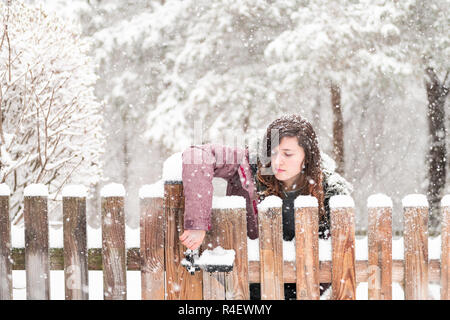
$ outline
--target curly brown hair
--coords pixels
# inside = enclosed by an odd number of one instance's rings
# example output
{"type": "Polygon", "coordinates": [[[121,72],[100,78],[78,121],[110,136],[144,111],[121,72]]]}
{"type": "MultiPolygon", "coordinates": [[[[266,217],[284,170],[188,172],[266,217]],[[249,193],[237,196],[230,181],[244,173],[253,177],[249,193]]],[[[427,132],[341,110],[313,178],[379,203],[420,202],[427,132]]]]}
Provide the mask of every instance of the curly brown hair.
{"type": "Polygon", "coordinates": [[[256,177],[257,183],[266,187],[257,194],[263,198],[269,195],[275,195],[284,198],[281,182],[272,174],[262,174],[262,172],[267,171],[271,166],[270,158],[272,150],[271,142],[272,140],[272,130],[276,129],[279,137],[278,143],[285,137],[297,137],[298,145],[304,149],[305,155],[304,168],[296,184],[303,190],[302,194],[307,195],[311,195],[317,198],[319,207],[319,218],[325,218],[324,197],[323,184],[322,186],[323,176],[321,166],[321,159],[317,136],[312,126],[307,120],[296,114],[283,116],[273,121],[268,127],[263,139],[264,144],[261,152],[264,158],[269,159],[267,163],[263,164],[259,156],[257,162],[257,173],[256,177]]]}

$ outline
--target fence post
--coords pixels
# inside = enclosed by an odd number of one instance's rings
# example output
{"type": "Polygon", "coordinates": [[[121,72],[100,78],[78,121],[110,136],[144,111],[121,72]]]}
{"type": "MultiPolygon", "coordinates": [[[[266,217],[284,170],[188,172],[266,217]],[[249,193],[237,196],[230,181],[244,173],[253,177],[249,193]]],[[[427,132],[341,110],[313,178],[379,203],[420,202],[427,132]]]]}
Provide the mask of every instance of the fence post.
{"type": "Polygon", "coordinates": [[[259,242],[260,256],[261,292],[261,300],[284,300],[283,260],[282,223],[282,199],[276,196],[267,196],[258,206],[259,242]]]}
{"type": "Polygon", "coordinates": [[[392,206],[392,202],[390,198],[382,194],[378,194],[369,196],[367,204],[368,208],[368,296],[369,300],[392,300],[392,206]]]}
{"type": "Polygon", "coordinates": [[[26,276],[27,300],[48,300],[50,296],[49,265],[48,218],[47,200],[48,194],[48,190],[46,186],[42,184],[31,184],[24,189],[24,213],[25,235],[25,262],[26,276]]]}
{"type": "Polygon", "coordinates": [[[181,181],[164,181],[164,208],[166,220],[165,255],[166,277],[166,298],[169,300],[200,300],[203,298],[202,285],[202,271],[197,272],[192,276],[181,263],[184,258],[184,252],[187,248],[180,243],[179,236],[183,233],[184,215],[184,200],[183,185],[181,181]]]}
{"type": "Polygon", "coordinates": [[[86,222],[86,196],[87,192],[85,187],[81,185],[71,185],[64,187],[62,192],[63,202],[63,226],[64,248],[64,264],[65,286],[65,300],[89,300],[88,272],[88,267],[87,260],[88,256],[87,245],[86,222]]]}
{"type": "Polygon", "coordinates": [[[0,184],[0,300],[12,300],[12,280],[11,257],[11,235],[9,213],[9,203],[10,191],[9,187],[5,184],[0,184]]]}
{"type": "Polygon", "coordinates": [[[405,296],[405,300],[427,300],[428,296],[428,202],[425,195],[417,194],[406,195],[402,200],[404,214],[404,258],[405,296]]]}
{"type": "Polygon", "coordinates": [[[164,272],[165,270],[164,263],[164,238],[165,234],[164,201],[164,186],[157,184],[143,186],[139,191],[140,205],[140,250],[141,272],[141,290],[142,300],[165,300],[164,272]]]}
{"type": "Polygon", "coordinates": [[[356,279],[355,246],[355,232],[354,209],[354,201],[349,195],[337,195],[330,198],[331,222],[332,258],[332,300],[356,300],[356,279]]]}
{"type": "Polygon", "coordinates": [[[441,296],[441,300],[450,300],[450,195],[445,195],[441,201],[442,218],[441,235],[441,296]]]}
{"type": "Polygon", "coordinates": [[[228,274],[216,272],[217,273],[210,273],[204,272],[203,279],[203,291],[204,299],[218,299],[237,300],[239,299],[246,300],[250,299],[249,293],[248,272],[247,235],[246,204],[245,198],[238,196],[228,196],[224,197],[213,197],[211,229],[207,234],[203,243],[202,249],[208,249],[212,250],[219,245],[225,249],[232,249],[236,252],[233,270],[228,274]]]}
{"type": "Polygon", "coordinates": [[[319,251],[318,232],[319,228],[318,205],[317,198],[310,196],[299,196],[294,200],[295,216],[295,230],[296,264],[297,300],[319,300],[320,296],[319,271],[319,251]]]}
{"type": "Polygon", "coordinates": [[[124,202],[125,190],[121,184],[111,183],[102,188],[101,193],[102,223],[102,258],[103,270],[104,300],[126,300],[127,295],[126,288],[126,263],[125,232],[124,202]]]}

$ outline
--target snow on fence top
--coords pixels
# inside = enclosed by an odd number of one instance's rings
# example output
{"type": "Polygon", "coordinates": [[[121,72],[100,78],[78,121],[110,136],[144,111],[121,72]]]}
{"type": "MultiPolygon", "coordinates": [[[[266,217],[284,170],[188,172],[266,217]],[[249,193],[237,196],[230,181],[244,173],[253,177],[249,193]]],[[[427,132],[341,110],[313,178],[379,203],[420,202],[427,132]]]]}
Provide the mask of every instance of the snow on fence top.
{"type": "Polygon", "coordinates": [[[48,196],[48,190],[47,186],[41,183],[37,184],[31,184],[24,189],[24,196],[48,196]]]}
{"type": "Polygon", "coordinates": [[[124,197],[125,195],[125,189],[123,185],[121,184],[115,183],[111,183],[106,185],[101,189],[101,197],[124,197]]]}
{"type": "Polygon", "coordinates": [[[299,208],[314,207],[318,207],[318,203],[317,198],[314,197],[309,195],[301,195],[297,197],[294,202],[294,208],[299,208]]]}
{"type": "Polygon", "coordinates": [[[139,190],[139,197],[140,199],[149,198],[160,198],[164,197],[164,181],[161,179],[156,182],[157,183],[143,185],[139,190]]]}
{"type": "Polygon", "coordinates": [[[168,158],[166,160],[163,165],[163,169],[162,178],[163,181],[182,181],[182,152],[179,152],[172,155],[168,158]]]}
{"type": "Polygon", "coordinates": [[[402,199],[402,206],[405,207],[428,207],[428,201],[425,195],[421,194],[409,194],[402,199]]]}
{"type": "Polygon", "coordinates": [[[0,196],[10,196],[11,192],[10,194],[10,189],[8,185],[4,183],[3,183],[1,184],[0,185],[0,196]]]}
{"type": "Polygon", "coordinates": [[[392,208],[393,206],[393,204],[391,198],[384,194],[378,193],[380,194],[375,194],[368,197],[367,203],[367,207],[369,208],[384,207],[388,207],[392,208]]]}
{"type": "Polygon", "coordinates": [[[223,197],[213,196],[212,204],[212,208],[215,209],[231,209],[246,208],[246,201],[244,197],[240,196],[232,195],[234,196],[227,196],[223,197]]]}
{"type": "Polygon", "coordinates": [[[271,196],[267,196],[262,202],[258,204],[258,209],[267,210],[265,209],[272,208],[281,208],[282,206],[282,200],[280,197],[273,195],[269,195],[271,196]]]}
{"type": "Polygon", "coordinates": [[[329,202],[330,208],[344,208],[353,207],[355,206],[354,201],[352,197],[348,195],[336,195],[331,197],[329,202]]]}
{"type": "Polygon", "coordinates": [[[65,197],[72,197],[85,198],[87,195],[87,188],[83,185],[77,185],[73,184],[75,185],[68,185],[63,188],[62,192],[62,196],[65,197]]]}
{"type": "Polygon", "coordinates": [[[223,249],[220,245],[212,250],[205,250],[201,255],[197,261],[197,264],[202,265],[225,265],[229,266],[233,265],[235,257],[235,252],[233,249],[227,250],[223,249]]]}
{"type": "Polygon", "coordinates": [[[445,195],[441,200],[441,206],[444,207],[450,207],[450,195],[445,195]]]}

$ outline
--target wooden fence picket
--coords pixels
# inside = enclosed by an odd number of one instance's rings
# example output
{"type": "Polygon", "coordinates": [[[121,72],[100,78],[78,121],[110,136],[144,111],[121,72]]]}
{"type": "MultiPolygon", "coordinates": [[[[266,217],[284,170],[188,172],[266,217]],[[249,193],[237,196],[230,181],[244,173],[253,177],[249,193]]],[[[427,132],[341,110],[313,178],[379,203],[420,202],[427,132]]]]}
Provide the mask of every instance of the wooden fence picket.
{"type": "Polygon", "coordinates": [[[279,197],[269,196],[258,205],[259,244],[260,258],[260,272],[261,294],[261,300],[280,300],[284,299],[283,264],[282,219],[281,207],[283,203],[279,197]]]}
{"type": "Polygon", "coordinates": [[[127,296],[126,275],[127,258],[125,244],[125,225],[124,200],[124,196],[108,195],[102,195],[101,201],[102,219],[102,254],[104,293],[104,300],[126,300],[127,296]]]}
{"type": "Polygon", "coordinates": [[[368,272],[369,276],[368,283],[368,296],[369,300],[392,300],[392,204],[389,206],[382,207],[380,206],[368,208],[368,272]]]}
{"type": "Polygon", "coordinates": [[[450,300],[450,195],[448,195],[442,200],[441,211],[442,215],[441,238],[442,243],[441,248],[441,300],[450,300]]]}
{"type": "Polygon", "coordinates": [[[296,260],[297,300],[319,300],[320,296],[319,279],[319,245],[318,240],[319,220],[317,202],[315,198],[315,207],[310,206],[312,197],[298,196],[294,203],[295,211],[295,236],[296,260]]]}
{"type": "Polygon", "coordinates": [[[332,196],[330,200],[330,204],[332,251],[332,300],[356,300],[356,272],[355,249],[355,232],[354,209],[354,204],[350,207],[341,207],[339,203],[333,205],[333,200],[342,199],[353,202],[348,196],[337,196],[332,196]]]}
{"type": "Polygon", "coordinates": [[[50,300],[50,283],[49,248],[48,223],[47,195],[37,195],[29,196],[25,195],[24,200],[24,214],[25,236],[25,260],[27,300],[50,300]]]}
{"type": "Polygon", "coordinates": [[[181,182],[166,181],[164,185],[165,194],[164,207],[166,222],[165,253],[166,279],[165,287],[167,300],[201,300],[203,296],[202,283],[203,274],[201,270],[192,276],[180,262],[185,258],[184,253],[186,249],[180,242],[179,237],[183,232],[184,228],[183,225],[184,201],[183,186],[181,182]]]}
{"type": "Polygon", "coordinates": [[[404,220],[404,266],[405,300],[428,300],[428,237],[428,203],[424,195],[421,202],[413,206],[407,206],[403,200],[404,220]]]}
{"type": "Polygon", "coordinates": [[[86,225],[86,197],[63,196],[63,226],[64,248],[65,300],[89,300],[88,272],[88,255],[86,225]]]}
{"type": "Polygon", "coordinates": [[[165,300],[164,259],[164,239],[165,231],[164,202],[164,198],[159,197],[140,198],[140,250],[141,272],[141,295],[143,300],[165,300]]]}
{"type": "Polygon", "coordinates": [[[203,298],[207,300],[213,300],[221,299],[234,300],[249,299],[248,272],[247,243],[247,228],[245,204],[245,199],[242,197],[214,197],[211,222],[211,230],[207,232],[202,247],[202,251],[207,250],[212,250],[218,246],[220,246],[225,249],[233,249],[235,252],[235,263],[232,271],[228,273],[218,272],[213,273],[203,272],[203,298]],[[240,206],[229,208],[219,208],[228,201],[234,201],[236,204],[240,199],[240,206]]]}
{"type": "Polygon", "coordinates": [[[0,198],[0,300],[12,300],[12,279],[11,256],[11,235],[10,230],[9,207],[9,195],[1,195],[0,198]]]}

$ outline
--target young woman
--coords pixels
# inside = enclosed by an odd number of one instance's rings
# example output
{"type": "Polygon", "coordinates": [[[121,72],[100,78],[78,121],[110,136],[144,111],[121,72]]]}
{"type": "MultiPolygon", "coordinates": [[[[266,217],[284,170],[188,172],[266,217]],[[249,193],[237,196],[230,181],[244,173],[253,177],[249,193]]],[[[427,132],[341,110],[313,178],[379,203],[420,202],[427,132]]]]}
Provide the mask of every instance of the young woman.
{"type": "MultiPolygon", "coordinates": [[[[226,195],[241,195],[246,199],[247,217],[247,234],[250,239],[257,239],[258,233],[257,204],[270,195],[279,196],[283,201],[282,213],[283,227],[283,240],[290,241],[295,237],[294,208],[294,200],[299,195],[312,195],[318,199],[319,209],[319,237],[326,240],[329,236],[329,200],[331,196],[341,194],[351,195],[352,186],[338,174],[334,172],[335,166],[333,161],[319,150],[316,134],[310,123],[298,115],[293,114],[280,117],[269,125],[264,136],[266,149],[265,154],[254,161],[254,155],[249,155],[248,149],[232,148],[227,146],[210,144],[192,146],[183,152],[182,178],[185,200],[184,231],[179,240],[188,248],[194,250],[202,244],[206,231],[210,229],[210,217],[213,192],[212,177],[220,177],[228,180],[226,195]],[[278,134],[278,141],[272,146],[272,133],[278,134]],[[231,159],[235,161],[224,161],[231,159]]],[[[295,299],[295,284],[285,284],[285,298],[295,299]]],[[[259,298],[259,284],[252,284],[250,288],[251,298],[259,298]]],[[[327,287],[331,284],[321,284],[321,295],[327,287]]]]}

